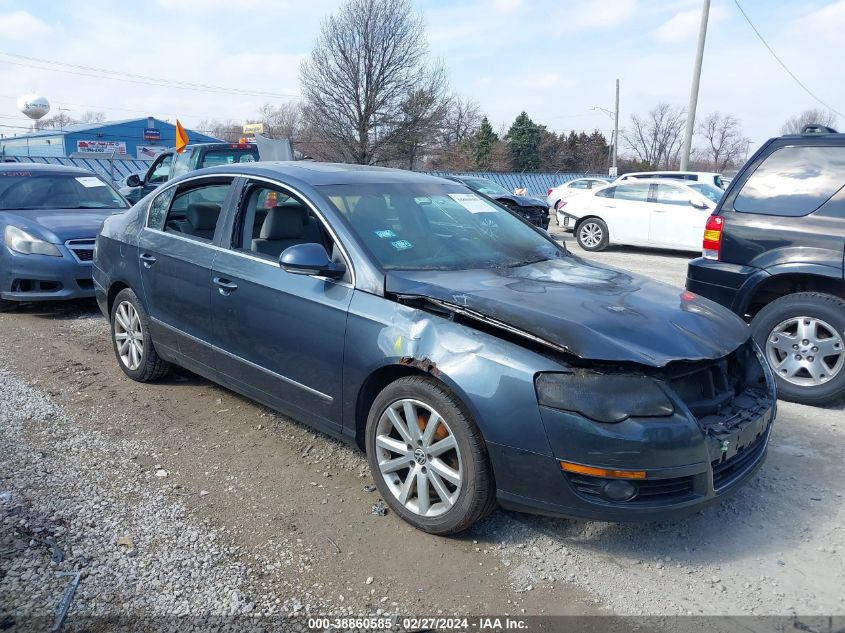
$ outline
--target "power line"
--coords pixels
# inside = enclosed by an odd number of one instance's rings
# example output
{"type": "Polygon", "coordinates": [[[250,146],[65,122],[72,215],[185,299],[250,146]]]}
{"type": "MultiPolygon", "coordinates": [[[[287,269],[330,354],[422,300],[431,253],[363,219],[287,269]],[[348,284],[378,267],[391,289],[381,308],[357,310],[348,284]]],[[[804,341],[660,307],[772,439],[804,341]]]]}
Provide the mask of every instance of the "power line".
{"type": "Polygon", "coordinates": [[[0,51],[0,55],[23,61],[0,60],[0,63],[8,64],[52,72],[56,72],[102,79],[106,78],[112,80],[192,91],[275,98],[301,98],[301,95],[235,88],[210,84],[183,81],[130,73],[95,67],[72,64],[64,62],[9,53],[0,51]]]}
{"type": "Polygon", "coordinates": [[[740,4],[738,0],[734,0],[734,2],[741,13],[752,29],[760,40],[780,65],[804,91],[820,104],[837,115],[845,117],[845,115],[833,108],[811,91],[786,65],[770,46],[755,26],[740,4]]]}

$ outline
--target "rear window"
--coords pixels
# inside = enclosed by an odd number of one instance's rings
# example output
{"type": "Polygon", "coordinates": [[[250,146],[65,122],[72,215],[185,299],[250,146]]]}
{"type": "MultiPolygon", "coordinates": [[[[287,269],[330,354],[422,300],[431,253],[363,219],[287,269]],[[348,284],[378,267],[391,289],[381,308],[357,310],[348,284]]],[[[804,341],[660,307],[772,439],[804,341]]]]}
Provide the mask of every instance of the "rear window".
{"type": "Polygon", "coordinates": [[[228,149],[215,149],[206,151],[202,158],[202,164],[198,167],[209,167],[239,163],[254,162],[258,160],[258,153],[256,148],[244,149],[226,148],[228,149]]]}
{"type": "Polygon", "coordinates": [[[737,195],[733,207],[736,212],[786,216],[803,216],[815,211],[840,189],[845,183],[845,147],[823,147],[802,146],[780,148],[768,156],[756,169],[746,181],[737,195]]]}

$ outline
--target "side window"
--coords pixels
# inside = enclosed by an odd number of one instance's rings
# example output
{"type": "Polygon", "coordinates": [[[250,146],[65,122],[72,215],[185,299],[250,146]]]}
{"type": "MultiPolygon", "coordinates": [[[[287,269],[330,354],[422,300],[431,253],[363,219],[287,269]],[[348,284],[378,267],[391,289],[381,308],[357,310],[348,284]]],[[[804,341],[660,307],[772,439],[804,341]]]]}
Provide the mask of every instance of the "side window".
{"type": "Polygon", "coordinates": [[[240,220],[237,224],[233,244],[236,249],[245,251],[257,256],[277,261],[282,252],[291,246],[303,243],[315,243],[323,245],[331,257],[332,253],[332,243],[321,223],[310,211],[309,207],[300,198],[288,194],[279,189],[256,184],[247,190],[242,199],[239,215],[240,220]]]}
{"type": "Polygon", "coordinates": [[[589,185],[588,186],[588,182],[583,180],[573,182],[568,186],[572,189],[587,189],[589,185]]]}
{"type": "Polygon", "coordinates": [[[170,170],[170,166],[173,159],[173,154],[166,154],[156,166],[147,182],[150,184],[159,184],[165,182],[169,179],[170,170]]]}
{"type": "Polygon", "coordinates": [[[614,198],[616,190],[620,187],[610,187],[596,192],[595,196],[597,197],[610,198],[614,198]]]}
{"type": "Polygon", "coordinates": [[[163,230],[166,215],[176,190],[175,188],[170,188],[159,194],[150,203],[147,226],[159,230],[163,230]]]}
{"type": "Polygon", "coordinates": [[[657,184],[656,202],[660,204],[682,205],[687,206],[691,197],[688,192],[681,188],[665,184],[657,184]]]}
{"type": "Polygon", "coordinates": [[[182,153],[176,155],[173,167],[173,178],[175,178],[189,172],[191,169],[190,167],[193,150],[187,149],[182,153]]]}
{"type": "Polygon", "coordinates": [[[803,216],[815,211],[845,184],[845,146],[820,147],[806,146],[781,147],[769,155],[746,180],[733,203],[734,210],[738,212],[785,216],[803,216]]]}
{"type": "Polygon", "coordinates": [[[200,241],[210,242],[213,238],[221,213],[222,207],[231,187],[231,181],[222,182],[218,181],[210,184],[200,184],[192,183],[169,190],[175,192],[164,222],[163,230],[167,233],[172,233],[200,241]]]}
{"type": "Polygon", "coordinates": [[[615,199],[632,201],[645,202],[648,200],[648,196],[650,185],[649,183],[633,183],[622,185],[616,188],[615,199]]]}

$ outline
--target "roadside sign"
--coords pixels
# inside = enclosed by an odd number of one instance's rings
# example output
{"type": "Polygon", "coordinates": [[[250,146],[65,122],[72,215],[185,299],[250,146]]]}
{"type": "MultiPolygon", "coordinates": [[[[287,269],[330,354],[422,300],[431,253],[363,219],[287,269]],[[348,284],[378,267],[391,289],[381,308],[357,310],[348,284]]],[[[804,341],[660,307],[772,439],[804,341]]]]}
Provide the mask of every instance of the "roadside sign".
{"type": "Polygon", "coordinates": [[[250,123],[243,125],[243,134],[246,136],[253,136],[257,133],[258,134],[264,134],[264,128],[263,123],[250,123]]]}
{"type": "Polygon", "coordinates": [[[127,151],[125,142],[106,141],[96,140],[77,140],[77,152],[84,153],[114,154],[125,155],[127,151]]]}
{"type": "Polygon", "coordinates": [[[161,140],[161,133],[159,129],[150,127],[144,128],[143,138],[146,140],[161,140]]]}
{"type": "Polygon", "coordinates": [[[616,167],[610,167],[609,170],[608,175],[611,177],[616,178],[618,175],[618,168],[616,167]]]}

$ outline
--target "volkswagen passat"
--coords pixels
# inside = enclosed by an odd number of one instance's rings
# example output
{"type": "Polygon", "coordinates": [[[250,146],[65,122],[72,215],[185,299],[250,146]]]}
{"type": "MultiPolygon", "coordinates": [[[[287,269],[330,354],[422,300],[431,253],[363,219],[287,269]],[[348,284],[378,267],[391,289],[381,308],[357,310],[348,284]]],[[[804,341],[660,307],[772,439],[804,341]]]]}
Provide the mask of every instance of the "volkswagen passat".
{"type": "Polygon", "coordinates": [[[654,519],[693,510],[738,488],[762,464],[776,407],[773,382],[741,319],[712,302],[641,277],[574,257],[544,232],[456,182],[403,171],[308,162],[223,166],[191,173],[146,196],[125,215],[108,218],[97,240],[94,275],[98,302],[109,319],[118,365],[132,379],[144,382],[163,376],[173,364],[182,366],[364,449],[380,493],[398,515],[420,529],[446,535],[467,528],[496,505],[561,516],[616,520],[654,519]]]}
{"type": "Polygon", "coordinates": [[[0,234],[4,242],[0,250],[0,311],[7,310],[23,302],[92,297],[94,293],[92,278],[92,261],[95,237],[104,219],[127,208],[126,203],[116,191],[99,177],[87,170],[59,165],[4,163],[0,165],[0,234]]]}

